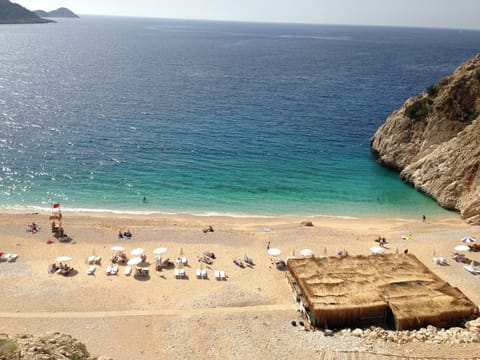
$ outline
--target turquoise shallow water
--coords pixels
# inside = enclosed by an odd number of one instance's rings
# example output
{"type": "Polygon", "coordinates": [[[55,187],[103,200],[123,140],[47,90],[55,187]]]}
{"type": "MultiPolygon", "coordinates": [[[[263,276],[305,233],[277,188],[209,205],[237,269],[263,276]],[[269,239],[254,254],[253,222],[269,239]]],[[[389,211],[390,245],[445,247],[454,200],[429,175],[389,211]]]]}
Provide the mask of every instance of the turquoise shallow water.
{"type": "Polygon", "coordinates": [[[92,211],[102,210],[128,212],[181,212],[207,214],[256,215],[300,214],[305,215],[441,215],[446,213],[433,201],[402,182],[397,174],[379,166],[370,153],[370,138],[387,116],[410,96],[415,95],[448,74],[479,50],[480,32],[444,30],[205,22],[152,19],[85,17],[79,20],[66,20],[50,25],[4,25],[0,29],[0,205],[5,208],[49,208],[53,202],[60,202],[63,208],[92,211]]]}

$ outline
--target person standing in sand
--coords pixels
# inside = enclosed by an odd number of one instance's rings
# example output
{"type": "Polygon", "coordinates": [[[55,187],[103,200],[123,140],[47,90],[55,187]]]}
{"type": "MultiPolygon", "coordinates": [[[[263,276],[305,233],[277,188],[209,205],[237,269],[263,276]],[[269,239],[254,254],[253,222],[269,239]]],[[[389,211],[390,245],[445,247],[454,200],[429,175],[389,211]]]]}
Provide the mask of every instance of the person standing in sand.
{"type": "Polygon", "coordinates": [[[271,249],[270,248],[270,241],[268,241],[267,246],[267,250],[271,249]]]}

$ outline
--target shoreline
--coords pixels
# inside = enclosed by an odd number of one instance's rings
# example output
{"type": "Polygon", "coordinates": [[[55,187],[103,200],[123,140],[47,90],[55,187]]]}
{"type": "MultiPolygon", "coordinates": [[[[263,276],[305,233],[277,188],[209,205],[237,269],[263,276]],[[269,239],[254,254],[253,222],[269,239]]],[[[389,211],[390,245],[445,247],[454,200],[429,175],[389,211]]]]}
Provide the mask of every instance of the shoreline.
{"type": "MultiPolygon", "coordinates": [[[[401,252],[406,248],[441,278],[460,290],[476,304],[480,304],[480,282],[451,259],[450,254],[463,236],[471,235],[480,238],[480,227],[468,225],[457,217],[427,220],[371,217],[352,218],[308,217],[314,226],[308,227],[301,224],[305,217],[299,216],[264,218],[237,218],[221,216],[163,215],[100,214],[63,212],[62,223],[66,233],[74,238],[71,243],[46,243],[52,237],[49,218],[50,212],[0,211],[0,250],[19,254],[17,262],[0,262],[0,273],[2,305],[0,332],[13,333],[41,333],[59,331],[70,334],[86,344],[91,354],[112,356],[116,360],[132,359],[147,360],[168,356],[192,358],[196,352],[208,354],[207,358],[219,358],[218,354],[231,354],[231,348],[244,356],[285,358],[287,352],[308,358],[315,352],[326,350],[349,350],[349,339],[323,338],[321,332],[300,331],[290,324],[291,320],[300,320],[285,274],[277,270],[266,250],[267,243],[282,250],[281,259],[298,253],[304,248],[312,249],[317,255],[335,256],[337,251],[346,249],[352,255],[368,255],[378,236],[385,236],[387,240],[386,251],[390,253],[401,252]],[[125,247],[128,254],[135,248],[144,248],[150,270],[149,278],[127,277],[121,265],[118,275],[106,275],[105,271],[112,255],[111,247],[118,245],[125,247]],[[181,252],[188,258],[185,280],[176,279],[172,270],[155,271],[152,250],[158,247],[166,247],[169,251],[163,256],[175,259],[181,252]],[[78,273],[68,277],[47,273],[47,267],[59,256],[73,256],[70,264],[78,273]],[[209,276],[207,280],[196,279],[195,271],[200,265],[197,259],[205,250],[217,254],[213,264],[206,266],[209,276]],[[92,255],[103,257],[93,276],[87,275],[85,259],[92,255]],[[232,259],[243,258],[244,254],[254,259],[255,266],[243,268],[234,265],[232,259]],[[432,252],[448,259],[450,266],[440,266],[432,263],[432,252]],[[227,280],[218,282],[213,275],[216,269],[226,270],[227,280]],[[132,240],[118,239],[117,232],[129,229],[133,235],[132,240]],[[40,231],[34,234],[26,232],[26,227],[33,222],[40,224],[40,231]],[[400,237],[406,233],[412,233],[415,239],[406,241],[400,237]],[[214,232],[202,232],[209,225],[213,225],[214,232]],[[282,338],[282,347],[277,347],[277,338],[282,338]]],[[[378,342],[367,348],[377,352],[406,356],[413,353],[426,356],[447,353],[451,347],[423,344],[390,345],[378,342]]],[[[460,350],[446,357],[452,359],[480,352],[480,344],[466,344],[460,350]]],[[[473,259],[480,262],[480,253],[467,253],[473,259]]]]}
{"type": "MultiPolygon", "coordinates": [[[[309,219],[312,218],[354,219],[367,218],[376,218],[386,220],[390,219],[411,220],[421,219],[424,214],[407,212],[403,213],[364,213],[356,215],[319,213],[318,214],[312,213],[298,214],[294,213],[274,214],[238,213],[225,212],[195,211],[185,211],[143,210],[97,209],[60,207],[62,212],[70,214],[76,214],[111,216],[156,216],[160,217],[165,216],[190,216],[202,218],[217,218],[252,219],[301,218],[309,219]]],[[[26,213],[49,213],[56,210],[50,207],[31,206],[21,207],[14,206],[10,207],[0,207],[0,214],[5,213],[17,213],[21,214],[26,213]]],[[[425,215],[430,219],[438,220],[458,217],[460,219],[460,213],[455,211],[444,209],[439,206],[439,213],[425,215]]]]}

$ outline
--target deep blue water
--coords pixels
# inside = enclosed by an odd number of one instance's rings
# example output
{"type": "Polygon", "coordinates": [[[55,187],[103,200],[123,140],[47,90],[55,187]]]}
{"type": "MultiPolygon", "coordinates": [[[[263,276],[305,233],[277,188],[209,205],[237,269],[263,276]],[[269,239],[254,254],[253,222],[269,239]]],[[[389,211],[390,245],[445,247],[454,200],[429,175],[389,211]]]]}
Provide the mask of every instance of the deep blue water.
{"type": "Polygon", "coordinates": [[[46,25],[1,25],[0,31],[0,204],[4,207],[50,207],[53,202],[60,202],[64,208],[97,210],[248,214],[311,214],[340,215],[385,214],[392,215],[443,214],[436,203],[402,182],[397,174],[378,166],[370,151],[370,138],[390,113],[406,100],[447,75],[480,50],[480,32],[455,30],[211,22],[103,17],[85,17],[46,25]]]}

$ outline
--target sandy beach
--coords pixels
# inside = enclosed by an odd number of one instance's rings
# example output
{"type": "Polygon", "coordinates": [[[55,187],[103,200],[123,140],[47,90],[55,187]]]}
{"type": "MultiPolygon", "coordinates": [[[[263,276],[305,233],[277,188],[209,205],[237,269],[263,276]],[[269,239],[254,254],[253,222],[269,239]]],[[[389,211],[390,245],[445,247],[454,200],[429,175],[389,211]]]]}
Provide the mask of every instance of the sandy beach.
{"type": "MultiPolygon", "coordinates": [[[[269,217],[257,218],[207,217],[187,215],[131,215],[78,213],[64,212],[62,221],[65,232],[74,239],[69,243],[46,243],[53,238],[50,228],[49,213],[5,212],[0,214],[0,251],[19,254],[17,262],[0,262],[1,299],[0,332],[41,334],[56,331],[67,333],[85,343],[93,356],[105,355],[117,359],[200,358],[222,359],[261,358],[340,358],[350,356],[350,352],[361,352],[356,358],[425,357],[459,359],[475,358],[472,354],[480,354],[480,344],[462,344],[458,346],[418,343],[399,345],[380,341],[368,345],[353,337],[324,337],[321,331],[308,331],[291,325],[292,320],[301,320],[283,272],[276,270],[267,251],[267,244],[282,250],[281,258],[299,253],[302,248],[312,249],[317,255],[335,256],[338,251],[347,250],[350,255],[368,254],[379,236],[387,238],[386,253],[403,252],[406,248],[443,279],[466,294],[476,305],[480,304],[480,278],[465,271],[463,265],[450,259],[454,246],[460,245],[463,237],[471,235],[480,238],[480,228],[468,225],[455,216],[439,218],[409,218],[269,217]],[[107,276],[105,270],[112,255],[111,247],[124,246],[127,253],[136,248],[144,248],[148,261],[152,262],[149,278],[126,277],[122,265],[118,274],[107,276]],[[185,280],[174,279],[173,270],[155,271],[153,249],[161,246],[169,249],[164,256],[173,260],[182,252],[188,259],[185,280]],[[70,265],[79,272],[67,277],[48,273],[47,268],[58,256],[72,256],[70,265]],[[213,264],[206,266],[209,275],[207,280],[196,279],[195,270],[200,266],[197,259],[205,250],[216,254],[213,264]],[[93,276],[87,275],[86,259],[91,255],[102,256],[102,262],[93,276]],[[252,267],[241,268],[232,263],[235,258],[243,258],[246,254],[256,262],[252,267]],[[432,262],[432,256],[448,258],[449,266],[439,266],[432,262]],[[225,270],[227,281],[215,281],[214,270],[225,270]],[[130,240],[118,239],[117,232],[129,230],[134,234],[130,240]],[[33,221],[41,227],[35,235],[25,230],[33,221]],[[312,221],[313,227],[301,226],[303,220],[312,221]],[[214,232],[202,232],[208,225],[212,225],[214,232]],[[404,234],[412,234],[413,240],[401,239],[404,234]]],[[[470,259],[480,261],[480,253],[466,252],[470,259]]]]}

